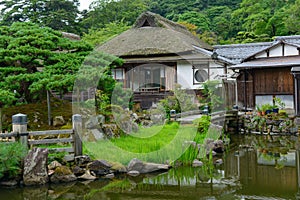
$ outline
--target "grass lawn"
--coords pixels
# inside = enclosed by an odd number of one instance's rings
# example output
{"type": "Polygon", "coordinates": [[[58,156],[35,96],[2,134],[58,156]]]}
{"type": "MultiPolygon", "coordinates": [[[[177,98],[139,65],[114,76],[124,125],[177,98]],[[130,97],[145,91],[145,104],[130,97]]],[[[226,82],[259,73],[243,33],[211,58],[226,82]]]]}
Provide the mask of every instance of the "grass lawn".
{"type": "Polygon", "coordinates": [[[123,164],[128,164],[129,161],[134,158],[149,162],[164,163],[168,162],[170,163],[188,153],[188,159],[192,159],[190,156],[194,157],[195,152],[191,154],[189,146],[185,141],[195,141],[198,143],[202,143],[206,135],[197,133],[197,127],[194,125],[181,125],[177,123],[172,123],[159,126],[155,126],[148,128],[142,128],[136,133],[109,140],[100,140],[96,142],[84,142],[84,147],[89,155],[93,155],[97,159],[103,159],[116,162],[119,162],[123,164]]]}

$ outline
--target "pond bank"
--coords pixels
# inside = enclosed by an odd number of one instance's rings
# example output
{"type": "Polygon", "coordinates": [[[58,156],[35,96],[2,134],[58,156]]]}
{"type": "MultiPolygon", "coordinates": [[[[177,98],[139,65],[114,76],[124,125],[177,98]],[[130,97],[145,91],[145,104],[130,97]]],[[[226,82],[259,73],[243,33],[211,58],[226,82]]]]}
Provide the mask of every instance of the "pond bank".
{"type": "MultiPolygon", "coordinates": [[[[240,136],[236,135],[231,138],[233,147],[221,156],[224,162],[209,169],[204,166],[196,168],[188,167],[180,167],[172,168],[163,173],[157,173],[145,174],[135,177],[125,175],[119,175],[112,179],[101,178],[91,181],[76,181],[71,183],[47,184],[43,186],[31,187],[0,188],[1,198],[8,199],[23,199],[32,200],[39,199],[43,200],[54,199],[125,199],[129,200],[152,199],[168,199],[172,200],[197,199],[241,199],[246,197],[250,199],[255,197],[261,199],[295,199],[299,189],[297,184],[300,179],[297,170],[300,161],[295,158],[296,150],[294,145],[297,144],[297,139],[286,136],[273,136],[273,141],[264,136],[249,135],[247,136],[240,136]],[[263,156],[257,150],[265,145],[271,147],[267,149],[270,153],[270,148],[285,146],[290,143],[286,156],[288,154],[287,160],[292,160],[294,165],[289,165],[286,161],[286,165],[279,169],[275,168],[275,161],[263,156]],[[290,155],[295,155],[291,159],[290,155]]],[[[285,159],[285,156],[281,154],[279,159],[281,164],[285,159]]]]}

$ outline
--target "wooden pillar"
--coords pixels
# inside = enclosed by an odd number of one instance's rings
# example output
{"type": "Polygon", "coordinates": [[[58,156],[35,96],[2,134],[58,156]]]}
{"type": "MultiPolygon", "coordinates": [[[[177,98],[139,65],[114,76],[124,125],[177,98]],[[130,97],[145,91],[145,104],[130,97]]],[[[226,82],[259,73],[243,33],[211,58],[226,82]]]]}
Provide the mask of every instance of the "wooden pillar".
{"type": "Polygon", "coordinates": [[[244,70],[244,104],[245,112],[247,112],[247,105],[248,107],[247,102],[247,70],[244,70]]]}
{"type": "Polygon", "coordinates": [[[291,70],[294,76],[294,85],[295,83],[294,89],[295,87],[294,94],[294,102],[295,106],[294,104],[295,114],[296,116],[300,116],[300,67],[293,67],[291,70]]]}
{"type": "Polygon", "coordinates": [[[82,141],[80,136],[82,135],[82,116],[78,114],[76,114],[72,116],[73,132],[73,134],[74,144],[73,144],[75,156],[79,156],[82,155],[82,141]]]}
{"type": "Polygon", "coordinates": [[[18,133],[18,138],[21,144],[23,144],[28,150],[28,137],[29,133],[27,131],[27,115],[23,114],[17,114],[12,116],[12,126],[13,132],[18,133]]]}

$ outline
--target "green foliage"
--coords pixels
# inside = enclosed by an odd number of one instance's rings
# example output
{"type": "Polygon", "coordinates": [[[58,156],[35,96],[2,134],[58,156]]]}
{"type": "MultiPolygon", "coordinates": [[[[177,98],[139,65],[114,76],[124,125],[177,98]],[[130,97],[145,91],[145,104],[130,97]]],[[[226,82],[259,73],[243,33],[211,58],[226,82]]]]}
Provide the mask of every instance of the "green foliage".
{"type": "Polygon", "coordinates": [[[194,120],[193,123],[193,124],[197,126],[197,132],[200,134],[206,134],[209,128],[210,124],[210,118],[212,117],[208,116],[203,116],[199,118],[194,120]]]}
{"type": "Polygon", "coordinates": [[[93,45],[94,46],[100,45],[105,42],[114,37],[129,29],[131,27],[127,25],[127,24],[122,21],[120,22],[111,22],[107,24],[102,28],[96,29],[90,29],[88,33],[84,34],[82,39],[87,42],[93,45]]]}
{"type": "Polygon", "coordinates": [[[296,0],[295,3],[288,7],[284,10],[282,11],[282,15],[284,15],[286,16],[286,20],[283,22],[285,27],[286,27],[288,33],[291,34],[300,34],[300,25],[299,27],[300,21],[300,0],[296,0]]]}
{"type": "Polygon", "coordinates": [[[65,152],[56,152],[54,153],[49,153],[48,156],[48,164],[49,164],[54,161],[58,161],[59,163],[63,163],[64,161],[65,154],[66,155],[69,153],[65,152]]]}
{"type": "Polygon", "coordinates": [[[94,152],[93,156],[97,159],[107,159],[111,161],[119,162],[123,164],[127,164],[133,158],[137,158],[144,161],[160,163],[165,163],[168,159],[170,162],[174,162],[170,159],[178,158],[183,152],[182,145],[184,141],[190,141],[195,139],[195,128],[191,126],[181,126],[175,122],[174,123],[157,126],[153,126],[149,128],[140,128],[138,132],[127,135],[123,135],[119,138],[114,138],[110,140],[100,140],[96,142],[87,142],[84,144],[88,152],[94,152]]]}
{"type": "Polygon", "coordinates": [[[104,28],[108,24],[116,22],[122,22],[132,25],[140,14],[148,9],[146,4],[147,2],[143,0],[127,0],[113,1],[101,0],[97,0],[92,3],[92,8],[85,16],[81,23],[88,29],[95,28],[93,29],[104,28]]]}
{"type": "Polygon", "coordinates": [[[205,14],[199,12],[191,11],[190,12],[186,12],[178,16],[178,22],[183,21],[196,25],[198,28],[197,32],[201,32],[208,31],[209,29],[210,24],[209,20],[205,14]]]}
{"type": "Polygon", "coordinates": [[[206,133],[202,134],[200,134],[198,133],[195,137],[193,141],[195,145],[191,144],[186,150],[177,160],[178,161],[179,161],[186,165],[191,165],[194,160],[198,158],[199,151],[198,146],[198,144],[203,144],[203,142],[206,136],[206,133]]]}
{"type": "Polygon", "coordinates": [[[6,105],[9,105],[13,103],[13,101],[17,100],[16,99],[14,93],[11,92],[7,90],[0,89],[0,108],[6,105]]]}
{"type": "Polygon", "coordinates": [[[166,98],[159,101],[158,105],[158,109],[162,110],[161,111],[166,113],[167,118],[170,118],[170,112],[171,110],[175,110],[177,113],[184,112],[197,109],[197,107],[195,103],[194,105],[193,99],[193,95],[187,93],[186,90],[182,89],[181,86],[182,85],[177,84],[175,87],[173,96],[169,96],[166,98]]]}
{"type": "Polygon", "coordinates": [[[270,38],[276,35],[287,34],[289,31],[285,25],[285,21],[289,15],[286,10],[290,10],[294,6],[293,4],[294,0],[275,0],[277,1],[269,0],[258,1],[256,0],[243,0],[238,9],[233,12],[232,17],[234,19],[234,23],[239,26],[240,31],[242,30],[246,32],[251,32],[255,35],[260,35],[267,34],[270,38]]]}
{"type": "Polygon", "coordinates": [[[201,98],[199,99],[200,103],[207,105],[208,105],[210,110],[215,110],[219,108],[223,103],[222,97],[220,93],[220,87],[219,89],[220,81],[218,80],[214,80],[212,81],[207,81],[204,83],[203,84],[202,94],[203,94],[201,98]]]}
{"type": "Polygon", "coordinates": [[[110,1],[106,0],[96,0],[90,5],[90,9],[82,12],[78,12],[79,0],[55,0],[51,1],[33,0],[5,0],[0,2],[2,6],[0,23],[3,25],[10,25],[14,22],[31,22],[58,30],[82,34],[86,33],[83,38],[92,45],[100,44],[114,36],[128,29],[135,21],[138,16],[143,12],[147,10],[154,12],[174,21],[185,21],[193,24],[198,27],[198,36],[211,44],[245,43],[250,42],[269,41],[274,36],[299,34],[299,0],[234,0],[230,1],[226,0],[217,0],[213,1],[201,0],[196,1],[192,0],[117,0],[110,1]],[[242,37],[236,34],[240,32],[251,33],[256,37],[242,37]],[[207,37],[215,35],[217,37],[207,37]]]}
{"type": "Polygon", "coordinates": [[[133,92],[131,89],[125,88],[124,89],[123,83],[117,82],[115,85],[111,99],[111,103],[115,105],[117,105],[123,108],[123,109],[127,108],[132,109],[133,103],[133,92]]]}
{"type": "Polygon", "coordinates": [[[285,107],[285,103],[282,101],[283,100],[277,97],[275,97],[273,98],[274,106],[275,106],[281,109],[282,109],[285,107]]]}
{"type": "Polygon", "coordinates": [[[211,180],[214,176],[215,168],[213,161],[213,157],[212,152],[211,150],[208,157],[204,156],[202,159],[203,163],[204,163],[203,168],[202,168],[206,176],[208,176],[211,180]]]}
{"type": "Polygon", "coordinates": [[[92,47],[86,43],[79,41],[73,41],[65,37],[59,32],[47,27],[39,27],[38,25],[31,23],[15,23],[8,27],[4,26],[0,27],[0,71],[5,72],[5,76],[0,75],[0,87],[10,91],[16,90],[18,98],[22,98],[29,102],[33,101],[35,97],[41,96],[42,92],[50,89],[59,91],[63,93],[71,90],[74,80],[74,75],[78,70],[86,55],[91,51],[92,47]]]}
{"type": "Polygon", "coordinates": [[[261,106],[261,110],[264,111],[268,110],[272,110],[272,106],[273,107],[271,104],[267,103],[262,105],[261,106]]]}
{"type": "Polygon", "coordinates": [[[58,30],[75,33],[79,33],[80,27],[79,29],[78,23],[79,15],[80,13],[78,9],[79,5],[79,0],[53,0],[49,1],[39,0],[28,0],[24,1],[20,0],[4,0],[0,2],[2,6],[1,12],[0,12],[2,20],[1,21],[1,25],[6,25],[10,26],[15,22],[27,22],[29,21],[38,24],[42,26],[50,27],[56,30],[58,30]]]}
{"type": "Polygon", "coordinates": [[[272,38],[267,34],[256,35],[255,33],[251,32],[250,32],[241,31],[237,33],[235,40],[235,42],[240,43],[246,43],[261,42],[272,41],[272,38]]]}
{"type": "Polygon", "coordinates": [[[21,144],[16,142],[12,143],[0,143],[0,179],[3,178],[11,178],[16,176],[20,174],[21,172],[21,162],[25,156],[27,151],[25,147],[21,144]]]}

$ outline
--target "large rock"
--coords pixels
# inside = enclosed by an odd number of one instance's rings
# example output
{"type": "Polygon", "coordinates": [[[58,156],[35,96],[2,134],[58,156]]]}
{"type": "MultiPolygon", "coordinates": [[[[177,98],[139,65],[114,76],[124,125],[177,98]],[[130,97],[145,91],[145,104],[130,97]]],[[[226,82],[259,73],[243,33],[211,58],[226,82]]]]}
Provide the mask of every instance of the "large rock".
{"type": "Polygon", "coordinates": [[[203,166],[203,162],[199,161],[200,160],[195,159],[192,164],[193,167],[202,167],[203,166]]]}
{"type": "Polygon", "coordinates": [[[63,116],[55,116],[53,120],[53,126],[62,126],[66,124],[65,120],[64,120],[63,116]]]}
{"type": "Polygon", "coordinates": [[[209,154],[209,152],[213,151],[217,153],[223,153],[225,149],[225,148],[224,144],[222,140],[216,140],[216,141],[212,139],[208,139],[205,141],[205,145],[206,153],[209,154]]]}
{"type": "Polygon", "coordinates": [[[98,126],[104,124],[105,120],[105,117],[102,115],[96,115],[98,116],[94,116],[90,117],[90,118],[85,124],[85,128],[88,129],[94,129],[100,127],[98,126]]]}
{"type": "Polygon", "coordinates": [[[30,150],[28,154],[25,158],[24,161],[24,165],[23,180],[25,185],[35,185],[46,184],[49,180],[47,168],[48,153],[48,149],[37,148],[33,148],[35,149],[30,150]]]}
{"type": "Polygon", "coordinates": [[[123,164],[116,162],[114,162],[110,161],[109,163],[111,166],[110,170],[115,173],[127,173],[127,169],[123,164]]]}
{"type": "Polygon", "coordinates": [[[133,132],[137,132],[139,128],[137,124],[131,121],[127,120],[128,121],[123,121],[119,122],[119,127],[120,125],[121,130],[128,134],[132,133],[133,132]]]}
{"type": "Polygon", "coordinates": [[[120,130],[116,124],[104,124],[102,128],[104,133],[107,138],[116,138],[120,136],[120,130]]]}
{"type": "Polygon", "coordinates": [[[133,171],[129,171],[127,174],[130,176],[131,176],[135,177],[140,175],[140,172],[139,171],[131,170],[133,171]]]}
{"type": "Polygon", "coordinates": [[[78,166],[74,166],[72,170],[72,172],[73,172],[75,176],[80,176],[86,173],[86,170],[82,168],[81,168],[78,166]]]}
{"type": "Polygon", "coordinates": [[[62,164],[57,161],[52,161],[48,166],[48,170],[54,170],[58,167],[62,166],[62,164]]]}
{"type": "Polygon", "coordinates": [[[78,178],[78,179],[87,180],[94,180],[98,178],[92,175],[91,174],[89,170],[86,170],[84,174],[79,177],[78,178]]]}
{"type": "Polygon", "coordinates": [[[73,159],[75,159],[75,164],[81,167],[86,167],[86,166],[90,161],[91,163],[91,158],[87,155],[80,155],[82,156],[77,156],[73,159]]]}
{"type": "Polygon", "coordinates": [[[87,169],[89,170],[98,176],[101,176],[109,174],[110,172],[111,167],[112,167],[107,161],[103,160],[96,160],[92,162],[87,165],[87,169]]]}
{"type": "Polygon", "coordinates": [[[60,166],[56,168],[53,175],[52,175],[50,179],[52,181],[50,182],[57,183],[61,183],[59,182],[63,183],[70,182],[77,180],[77,178],[68,167],[64,166],[60,166]]]}
{"type": "Polygon", "coordinates": [[[136,158],[133,158],[128,165],[128,171],[137,171],[142,174],[154,172],[163,170],[165,171],[169,169],[170,167],[169,165],[153,163],[149,163],[141,161],[136,158]]]}
{"type": "Polygon", "coordinates": [[[100,128],[98,129],[87,129],[84,134],[82,138],[84,142],[85,141],[92,142],[98,142],[96,141],[104,139],[105,136],[102,129],[100,128]]]}

